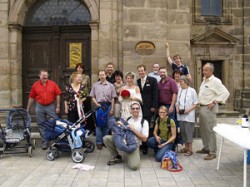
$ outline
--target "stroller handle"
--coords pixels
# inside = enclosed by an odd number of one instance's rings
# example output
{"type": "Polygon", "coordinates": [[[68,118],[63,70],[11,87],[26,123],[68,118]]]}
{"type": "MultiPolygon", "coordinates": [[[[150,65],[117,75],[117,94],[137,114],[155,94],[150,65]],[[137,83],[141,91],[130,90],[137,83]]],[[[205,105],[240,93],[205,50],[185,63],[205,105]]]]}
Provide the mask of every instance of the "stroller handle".
{"type": "Polygon", "coordinates": [[[73,127],[80,123],[81,123],[86,119],[91,116],[94,112],[100,108],[102,108],[102,106],[97,106],[99,107],[96,107],[87,112],[84,116],[80,118],[72,125],[73,127]]]}

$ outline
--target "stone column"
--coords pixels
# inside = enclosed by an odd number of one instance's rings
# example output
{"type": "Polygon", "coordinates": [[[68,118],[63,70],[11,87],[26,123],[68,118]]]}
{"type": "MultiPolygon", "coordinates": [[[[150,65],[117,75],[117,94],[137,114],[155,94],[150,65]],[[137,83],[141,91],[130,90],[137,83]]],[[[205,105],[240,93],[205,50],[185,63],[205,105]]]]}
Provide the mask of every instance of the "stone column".
{"type": "Polygon", "coordinates": [[[11,105],[11,65],[9,59],[10,55],[9,46],[9,32],[7,24],[8,16],[8,1],[6,0],[2,0],[0,3],[0,35],[1,33],[0,42],[0,84],[0,103],[1,108],[5,107],[9,108],[11,105]]]}
{"type": "Polygon", "coordinates": [[[99,50],[99,22],[92,22],[91,24],[90,22],[91,32],[91,72],[92,72],[91,76],[92,83],[93,83],[98,80],[98,76],[97,71],[98,73],[98,68],[99,50]]]}
{"type": "Polygon", "coordinates": [[[10,73],[10,92],[11,106],[21,106],[22,104],[22,29],[20,25],[9,25],[9,53],[10,73]]]}

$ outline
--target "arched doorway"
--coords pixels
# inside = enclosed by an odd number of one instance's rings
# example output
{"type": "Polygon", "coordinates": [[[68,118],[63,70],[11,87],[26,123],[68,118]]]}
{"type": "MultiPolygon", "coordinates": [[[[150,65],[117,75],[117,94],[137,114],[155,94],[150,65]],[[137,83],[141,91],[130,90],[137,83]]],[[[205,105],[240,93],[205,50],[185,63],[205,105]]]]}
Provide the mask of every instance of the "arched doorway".
{"type": "Polygon", "coordinates": [[[71,72],[74,71],[75,64],[79,63],[83,63],[85,67],[85,73],[91,75],[91,30],[89,24],[91,17],[88,9],[82,1],[78,0],[65,0],[61,1],[47,0],[41,0],[33,4],[29,9],[25,17],[22,34],[23,36],[22,46],[23,50],[22,56],[23,56],[22,60],[23,100],[23,106],[26,107],[29,93],[32,85],[38,78],[39,69],[44,68],[48,70],[50,74],[50,79],[54,80],[60,87],[63,90],[69,79],[71,72]]]}

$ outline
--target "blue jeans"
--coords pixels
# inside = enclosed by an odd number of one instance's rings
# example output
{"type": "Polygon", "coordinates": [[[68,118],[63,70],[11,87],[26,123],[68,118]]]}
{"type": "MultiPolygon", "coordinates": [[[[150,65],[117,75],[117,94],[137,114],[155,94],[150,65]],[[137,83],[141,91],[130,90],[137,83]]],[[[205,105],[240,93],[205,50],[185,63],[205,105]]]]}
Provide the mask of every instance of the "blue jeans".
{"type": "MultiPolygon", "coordinates": [[[[161,162],[163,156],[167,150],[172,150],[173,144],[174,143],[170,143],[161,148],[158,148],[158,144],[159,145],[155,138],[156,137],[150,137],[147,141],[148,148],[149,147],[151,148],[155,151],[155,155],[156,161],[161,162]]],[[[167,142],[163,140],[162,139],[161,143],[167,142]]]]}
{"type": "MultiPolygon", "coordinates": [[[[95,133],[96,131],[96,144],[103,144],[103,137],[107,135],[108,135],[108,133],[110,129],[110,125],[108,123],[109,120],[108,120],[107,119],[107,124],[101,127],[96,126],[95,133]]],[[[108,109],[108,114],[109,114],[110,109],[110,105],[108,109]]],[[[108,118],[109,119],[110,115],[109,117],[108,115],[108,118]]]]}

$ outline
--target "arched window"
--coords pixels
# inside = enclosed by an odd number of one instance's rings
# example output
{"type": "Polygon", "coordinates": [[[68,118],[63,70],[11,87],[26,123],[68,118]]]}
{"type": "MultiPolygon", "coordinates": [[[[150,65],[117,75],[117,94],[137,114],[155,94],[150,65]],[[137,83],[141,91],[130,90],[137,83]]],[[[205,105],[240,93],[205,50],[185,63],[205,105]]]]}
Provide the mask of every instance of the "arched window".
{"type": "Polygon", "coordinates": [[[27,26],[40,26],[61,25],[85,25],[89,23],[91,17],[88,8],[79,0],[40,0],[38,1],[32,5],[27,14],[26,17],[24,25],[27,26]]]}

